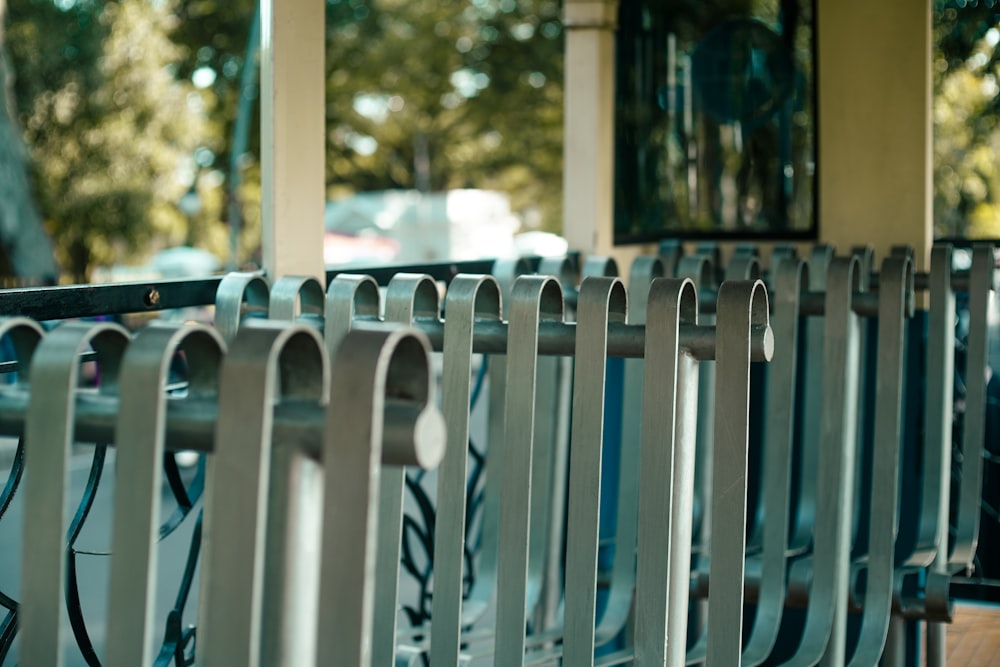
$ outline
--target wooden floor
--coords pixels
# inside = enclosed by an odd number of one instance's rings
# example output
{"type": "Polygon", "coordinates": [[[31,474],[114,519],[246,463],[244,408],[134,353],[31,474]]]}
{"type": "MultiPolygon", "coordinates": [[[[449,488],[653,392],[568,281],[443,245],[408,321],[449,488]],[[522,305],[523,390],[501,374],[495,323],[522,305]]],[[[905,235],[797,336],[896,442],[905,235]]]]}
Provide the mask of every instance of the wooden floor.
{"type": "Polygon", "coordinates": [[[965,605],[956,608],[954,622],[947,630],[947,667],[987,667],[1000,666],[1000,609],[992,607],[972,606],[965,605]]]}

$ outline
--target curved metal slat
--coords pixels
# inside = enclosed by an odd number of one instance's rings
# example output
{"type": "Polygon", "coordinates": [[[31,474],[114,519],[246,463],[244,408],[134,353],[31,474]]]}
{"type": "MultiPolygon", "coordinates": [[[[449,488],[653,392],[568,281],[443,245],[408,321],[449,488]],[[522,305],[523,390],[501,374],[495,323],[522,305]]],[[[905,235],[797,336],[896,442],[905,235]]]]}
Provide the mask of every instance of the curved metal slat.
{"type": "Polygon", "coordinates": [[[69,461],[73,440],[74,412],[79,376],[79,355],[89,344],[96,351],[101,376],[99,390],[104,395],[116,393],[121,358],[129,341],[128,332],[118,325],[69,322],[62,325],[45,336],[39,344],[31,363],[32,392],[25,418],[26,466],[24,502],[32,511],[31,521],[26,521],[23,540],[22,589],[28,593],[18,609],[21,643],[20,663],[27,666],[56,666],[64,664],[61,649],[61,612],[66,561],[64,512],[69,461]]]}
{"type": "Polygon", "coordinates": [[[859,322],[852,306],[858,279],[858,258],[838,258],[831,259],[826,282],[823,352],[822,365],[823,377],[817,469],[824,471],[817,479],[816,498],[839,500],[820,503],[817,508],[813,541],[814,549],[811,557],[792,563],[791,577],[811,571],[807,616],[800,643],[794,655],[784,663],[785,667],[813,667],[824,657],[831,658],[827,650],[828,645],[843,647],[843,632],[846,621],[851,519],[856,427],[856,399],[858,387],[859,322]]]}
{"type": "Polygon", "coordinates": [[[529,535],[535,386],[538,351],[538,330],[541,319],[561,320],[563,316],[562,290],[555,279],[524,275],[516,281],[511,290],[509,313],[510,328],[508,338],[505,433],[501,462],[501,500],[499,528],[498,591],[495,647],[496,665],[503,667],[523,664],[525,647],[526,601],[526,582],[528,571],[528,543],[529,535]]]}
{"type": "Polygon", "coordinates": [[[564,661],[574,665],[593,665],[594,658],[601,485],[608,323],[612,319],[622,322],[626,320],[627,305],[625,288],[617,278],[587,277],[581,285],[578,303],[576,354],[574,362],[573,421],[571,432],[569,494],[566,555],[565,626],[563,641],[564,661]]]}
{"type": "Polygon", "coordinates": [[[447,313],[444,336],[444,365],[442,381],[442,410],[447,424],[449,447],[438,472],[437,503],[434,555],[434,594],[432,604],[431,649],[431,665],[458,665],[461,628],[469,622],[463,619],[462,601],[466,514],[466,493],[468,458],[470,387],[474,322],[478,319],[501,319],[500,287],[492,277],[459,275],[452,282],[447,292],[445,305],[447,313]]]}
{"type": "Polygon", "coordinates": [[[171,362],[178,351],[183,350],[189,367],[187,400],[217,400],[217,374],[225,345],[217,332],[205,326],[163,326],[151,324],[139,332],[125,353],[120,379],[121,397],[119,402],[116,441],[125,444],[117,451],[111,566],[108,603],[108,624],[105,662],[108,667],[150,665],[154,656],[153,631],[157,552],[155,545],[158,538],[167,405],[165,389],[171,362]]]}
{"type": "Polygon", "coordinates": [[[718,295],[717,372],[715,411],[716,428],[712,478],[711,533],[713,554],[710,563],[711,588],[708,601],[706,667],[741,665],[746,517],[747,453],[749,434],[749,389],[752,325],[767,326],[769,317],[767,295],[762,281],[724,281],[718,295]]]}
{"type": "Polygon", "coordinates": [[[764,441],[764,468],[761,480],[762,513],[760,583],[754,624],[743,652],[743,664],[749,667],[763,664],[777,641],[785,601],[788,536],[791,510],[790,488],[793,444],[796,428],[795,415],[800,319],[799,298],[808,284],[808,265],[799,259],[779,258],[773,267],[771,299],[774,312],[770,322],[774,332],[776,353],[769,370],[766,401],[767,407],[764,441]]]}
{"type": "MultiPolygon", "coordinates": [[[[298,402],[320,406],[325,395],[329,369],[321,338],[315,330],[303,325],[258,321],[245,324],[234,337],[222,365],[215,455],[211,457],[205,504],[205,548],[201,575],[199,663],[207,666],[239,664],[253,667],[261,664],[263,597],[265,570],[265,535],[271,523],[267,515],[272,450],[283,443],[273,441],[271,428],[274,406],[282,402],[298,402]]],[[[285,577],[286,572],[269,572],[267,576],[285,577]]]]}
{"type": "Polygon", "coordinates": [[[894,549],[899,517],[898,497],[902,427],[903,376],[906,320],[913,314],[906,306],[913,303],[913,268],[910,259],[890,256],[883,261],[880,274],[878,331],[874,437],[875,445],[871,466],[872,476],[869,527],[866,589],[864,594],[862,623],[858,643],[848,667],[865,667],[877,664],[882,655],[889,628],[894,587],[894,549]]]}
{"type": "Polygon", "coordinates": [[[425,337],[410,329],[402,328],[390,331],[355,330],[345,334],[332,364],[333,371],[324,447],[324,500],[320,586],[320,604],[317,620],[316,666],[392,664],[374,662],[377,553],[383,442],[389,431],[406,432],[406,440],[419,449],[440,448],[444,438],[444,422],[433,405],[433,378],[430,368],[430,347],[425,337]]]}
{"type": "MultiPolygon", "coordinates": [[[[392,665],[395,659],[396,625],[400,557],[403,522],[403,504],[406,472],[402,466],[387,466],[382,470],[379,489],[380,517],[378,527],[378,551],[376,557],[375,604],[375,618],[372,661],[377,665],[392,665]]],[[[385,321],[408,325],[417,320],[440,322],[440,305],[436,282],[428,275],[400,273],[391,280],[386,292],[385,309],[385,321]]]]}
{"type": "Polygon", "coordinates": [[[653,281],[648,293],[646,366],[644,370],[638,514],[636,597],[635,665],[679,667],[685,664],[688,599],[695,442],[692,431],[681,431],[679,413],[691,409],[697,394],[697,371],[693,360],[682,352],[679,339],[680,322],[696,325],[698,304],[695,286],[690,280],[666,278],[653,281]]]}

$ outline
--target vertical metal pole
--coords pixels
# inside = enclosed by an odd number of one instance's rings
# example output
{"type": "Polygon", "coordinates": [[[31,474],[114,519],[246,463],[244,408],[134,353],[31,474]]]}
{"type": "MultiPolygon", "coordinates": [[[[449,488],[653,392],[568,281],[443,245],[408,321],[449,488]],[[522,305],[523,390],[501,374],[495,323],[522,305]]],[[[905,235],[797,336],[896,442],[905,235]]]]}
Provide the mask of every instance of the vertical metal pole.
{"type": "Polygon", "coordinates": [[[821,665],[832,667],[843,664],[846,638],[847,591],[849,583],[851,518],[853,513],[853,474],[855,469],[857,402],[860,344],[860,326],[851,304],[852,296],[860,285],[859,264],[855,257],[848,265],[836,258],[830,264],[825,315],[826,319],[824,373],[831,380],[824,382],[822,435],[832,431],[836,439],[821,441],[817,498],[825,500],[818,506],[814,565],[816,573],[830,570],[832,577],[832,597],[827,603],[832,611],[831,626],[821,633],[829,635],[821,665]],[[830,450],[835,461],[826,461],[824,454],[830,450]],[[831,507],[830,499],[836,499],[835,506],[831,507]],[[832,421],[838,426],[829,428],[832,421]],[[822,523],[827,529],[818,529],[822,523]]]}
{"type": "MultiPolygon", "coordinates": [[[[560,512],[560,523],[554,524],[552,512],[556,493],[561,493],[560,507],[565,498],[567,468],[555,468],[557,461],[564,461],[569,443],[556,441],[558,429],[559,373],[562,357],[547,357],[538,358],[536,386],[535,429],[532,468],[532,488],[538,490],[532,502],[529,544],[529,564],[526,603],[529,620],[538,617],[541,612],[547,566],[549,562],[550,531],[556,524],[560,535],[564,532],[564,512],[560,512]]],[[[539,269],[539,275],[551,275],[559,280],[564,289],[576,287],[576,276],[570,265],[562,260],[556,268],[544,260],[539,269]],[[556,272],[541,269],[558,268],[556,272]]],[[[601,257],[591,257],[586,260],[581,275],[582,279],[590,275],[617,275],[617,267],[612,259],[601,257]]],[[[562,588],[562,575],[557,576],[558,587],[562,588]]],[[[535,632],[542,629],[538,626],[534,626],[535,632]]]]}
{"type": "Polygon", "coordinates": [[[952,261],[953,251],[951,245],[936,245],[931,252],[927,346],[926,395],[924,418],[922,497],[917,541],[913,552],[903,563],[910,567],[926,567],[932,563],[940,549],[943,553],[939,561],[943,563],[947,559],[949,510],[951,479],[951,463],[953,416],[956,298],[952,283],[952,261]]]}
{"type": "MultiPolygon", "coordinates": [[[[314,566],[320,557],[321,518],[323,493],[323,473],[321,467],[307,457],[296,447],[277,444],[272,451],[270,465],[270,481],[267,488],[267,523],[264,552],[266,567],[262,602],[261,661],[264,665],[289,664],[311,664],[315,661],[316,629],[314,622],[318,610],[319,568],[314,566]]],[[[269,318],[273,320],[296,321],[321,326],[325,297],[322,285],[313,277],[286,275],[278,278],[272,286],[269,303],[269,318]]],[[[324,381],[324,403],[328,383],[324,381]]]]}

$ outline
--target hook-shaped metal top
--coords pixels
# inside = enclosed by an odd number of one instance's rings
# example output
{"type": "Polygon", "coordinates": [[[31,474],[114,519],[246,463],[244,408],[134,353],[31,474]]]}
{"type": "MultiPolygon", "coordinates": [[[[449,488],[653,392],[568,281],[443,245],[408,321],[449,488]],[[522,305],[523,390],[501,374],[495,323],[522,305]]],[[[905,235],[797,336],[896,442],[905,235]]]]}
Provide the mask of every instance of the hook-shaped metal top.
{"type": "Polygon", "coordinates": [[[378,284],[370,275],[338,274],[331,282],[327,290],[324,319],[324,337],[327,350],[332,359],[343,337],[354,325],[356,321],[378,322],[381,309],[381,298],[378,284]]]}
{"type": "Polygon", "coordinates": [[[861,278],[861,291],[867,291],[872,285],[872,276],[875,266],[875,257],[873,247],[869,244],[865,244],[852,247],[851,251],[851,255],[858,258],[860,265],[859,269],[861,278]]]}
{"type": "Polygon", "coordinates": [[[821,243],[813,246],[810,252],[809,260],[809,264],[811,268],[809,288],[812,291],[823,291],[827,283],[827,274],[828,268],[835,256],[835,246],[831,244],[821,243]]]}
{"type": "Polygon", "coordinates": [[[546,257],[541,259],[537,273],[540,275],[551,275],[558,279],[562,285],[567,286],[577,285],[579,273],[575,256],[564,256],[562,257],[546,257]]]}
{"type": "Polygon", "coordinates": [[[726,280],[755,280],[760,278],[762,273],[759,259],[756,255],[744,254],[743,255],[737,254],[732,257],[726,266],[724,274],[726,280]]]}
{"type": "Polygon", "coordinates": [[[629,282],[629,299],[631,306],[629,317],[629,324],[640,324],[646,322],[646,311],[650,286],[654,279],[663,277],[667,275],[664,262],[659,256],[640,256],[635,259],[630,267],[629,282]]]}
{"type": "Polygon", "coordinates": [[[392,278],[386,291],[385,304],[385,321],[390,322],[400,322],[409,323],[418,319],[438,321],[440,317],[440,297],[437,284],[431,276],[425,274],[399,273],[392,278]]]}
{"type": "Polygon", "coordinates": [[[510,295],[510,291],[516,279],[520,276],[529,274],[531,271],[530,267],[524,258],[519,257],[517,258],[505,258],[499,259],[494,263],[491,274],[497,281],[500,287],[504,300],[508,300],[510,295]]]}
{"type": "Polygon", "coordinates": [[[704,290],[714,290],[716,286],[715,277],[715,265],[710,255],[697,254],[680,258],[676,268],[676,278],[691,278],[700,294],[704,290]]]}
{"type": "MultiPolygon", "coordinates": [[[[472,321],[483,319],[502,320],[502,299],[498,282],[492,276],[459,274],[452,281],[445,296],[445,308],[449,313],[456,311],[465,314],[471,315],[472,319],[469,323],[470,329],[468,333],[471,337],[471,327],[472,321]]],[[[446,332],[450,317],[445,322],[446,332]]],[[[456,318],[465,321],[465,317],[456,318]]]]}
{"type": "Polygon", "coordinates": [[[289,276],[281,276],[271,287],[269,309],[269,319],[278,320],[293,321],[300,318],[307,318],[316,323],[324,313],[324,303],[325,297],[323,288],[316,278],[309,276],[289,276]]]}
{"type": "Polygon", "coordinates": [[[31,367],[31,359],[44,334],[42,327],[36,321],[23,317],[5,317],[0,319],[0,338],[7,336],[14,350],[15,360],[17,364],[17,384],[26,385],[30,383],[31,367]]]}
{"type": "Polygon", "coordinates": [[[265,317],[268,309],[269,295],[269,287],[265,278],[259,274],[239,272],[232,272],[223,277],[219,284],[216,295],[215,326],[225,341],[230,342],[236,334],[242,321],[249,317],[265,317]]]}
{"type": "Polygon", "coordinates": [[[586,258],[581,271],[581,278],[592,276],[596,276],[615,277],[619,275],[619,269],[616,261],[613,257],[607,256],[594,255],[586,258]]]}

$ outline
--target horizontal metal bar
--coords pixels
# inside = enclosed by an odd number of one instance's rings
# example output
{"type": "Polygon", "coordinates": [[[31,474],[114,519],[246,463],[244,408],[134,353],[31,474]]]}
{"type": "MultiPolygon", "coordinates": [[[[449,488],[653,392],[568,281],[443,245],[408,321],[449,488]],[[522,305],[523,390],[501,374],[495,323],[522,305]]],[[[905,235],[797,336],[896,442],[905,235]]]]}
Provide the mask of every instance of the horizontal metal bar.
{"type": "MultiPolygon", "coordinates": [[[[217,290],[223,276],[215,275],[199,278],[164,279],[149,281],[6,289],[0,289],[0,316],[25,316],[40,321],[83,318],[149,312],[181,308],[214,305],[217,290]]],[[[363,273],[373,276],[380,285],[385,286],[397,272],[424,273],[447,283],[458,273],[491,273],[495,259],[484,260],[331,269],[326,272],[327,283],[340,273],[363,273]]],[[[532,271],[538,270],[540,258],[526,256],[525,260],[532,271]]],[[[578,253],[570,253],[570,257],[578,257],[578,253]]]]}
{"type": "MultiPolygon", "coordinates": [[[[189,450],[210,453],[214,448],[215,428],[219,418],[218,407],[216,401],[187,399],[168,401],[165,440],[166,449],[174,451],[189,450]]],[[[325,424],[325,409],[315,405],[282,402],[274,410],[273,441],[301,448],[305,455],[317,461],[321,458],[323,431],[325,424]]],[[[74,437],[76,441],[129,446],[125,443],[115,443],[115,430],[118,417],[118,399],[107,395],[81,393],[76,397],[74,437]]],[[[420,407],[412,403],[388,400],[386,406],[383,452],[383,464],[399,464],[400,453],[414,450],[414,444],[406,441],[412,436],[411,429],[402,427],[416,422],[420,407]]],[[[22,437],[24,429],[24,420],[30,397],[25,391],[0,392],[0,436],[22,437]]],[[[402,462],[406,465],[420,465],[418,458],[402,462]]]]}
{"type": "MultiPolygon", "coordinates": [[[[953,290],[959,292],[967,292],[969,289],[971,272],[968,270],[954,270],[951,275],[951,285],[953,290]]],[[[930,272],[914,272],[914,289],[917,291],[926,291],[930,289],[930,272]]],[[[880,277],[878,272],[871,273],[871,286],[877,289],[880,281],[880,277]]]]}
{"type": "Polygon", "coordinates": [[[490,274],[495,263],[494,259],[472,261],[436,263],[432,264],[405,264],[376,267],[347,267],[340,269],[329,269],[326,273],[326,281],[328,285],[338,274],[362,274],[371,276],[381,286],[386,286],[396,273],[416,273],[429,275],[435,280],[449,283],[458,273],[490,274]]]}
{"type": "MultiPolygon", "coordinates": [[[[876,318],[878,314],[879,293],[875,291],[869,292],[853,292],[851,299],[852,311],[858,316],[870,318],[876,318]]],[[[825,292],[808,291],[801,296],[800,314],[807,316],[825,316],[825,292]]]]}
{"type": "MultiPolygon", "coordinates": [[[[943,622],[951,622],[952,616],[946,611],[932,609],[927,606],[924,599],[907,598],[895,601],[893,613],[909,620],[943,622]]],[[[948,599],[978,599],[991,602],[1000,601],[1000,586],[995,582],[990,582],[996,589],[979,588],[969,583],[971,580],[958,577],[950,578],[948,599]]],[[[761,562],[759,558],[749,558],[747,562],[747,567],[743,590],[746,603],[759,603],[762,586],[761,562]]],[[[706,572],[692,572],[688,593],[692,599],[703,600],[708,598],[710,590],[710,578],[706,572]]],[[[783,607],[787,609],[808,609],[810,597],[809,585],[786,591],[783,607]]],[[[851,606],[852,613],[860,612],[860,608],[851,606]]]]}
{"type": "MultiPolygon", "coordinates": [[[[13,373],[19,371],[19,362],[16,360],[10,361],[0,362],[0,374],[13,373]]],[[[92,351],[80,353],[79,358],[80,363],[85,363],[89,361],[96,361],[97,357],[96,353],[92,351]]]]}
{"type": "MultiPolygon", "coordinates": [[[[576,347],[576,323],[541,321],[538,334],[539,355],[574,356],[576,347]]],[[[610,322],[608,329],[608,357],[639,358],[644,357],[646,325],[632,325],[610,322]]],[[[713,360],[715,356],[716,327],[712,325],[702,325],[680,324],[680,345],[692,356],[700,361],[713,360]]],[[[508,323],[492,320],[475,321],[473,329],[473,351],[477,353],[507,354],[508,323]]],[[[770,327],[754,325],[750,343],[752,361],[769,361],[773,355],[773,333],[770,327]]],[[[428,337],[435,351],[441,351],[443,347],[444,324],[440,321],[428,320],[414,320],[413,326],[423,331],[428,337]]]]}
{"type": "Polygon", "coordinates": [[[208,305],[213,304],[221,275],[195,279],[180,279],[143,282],[97,284],[0,290],[0,316],[25,316],[39,321],[82,318],[155,311],[208,305]]]}

